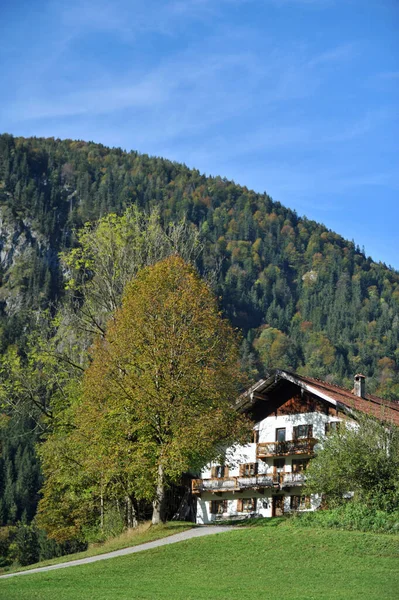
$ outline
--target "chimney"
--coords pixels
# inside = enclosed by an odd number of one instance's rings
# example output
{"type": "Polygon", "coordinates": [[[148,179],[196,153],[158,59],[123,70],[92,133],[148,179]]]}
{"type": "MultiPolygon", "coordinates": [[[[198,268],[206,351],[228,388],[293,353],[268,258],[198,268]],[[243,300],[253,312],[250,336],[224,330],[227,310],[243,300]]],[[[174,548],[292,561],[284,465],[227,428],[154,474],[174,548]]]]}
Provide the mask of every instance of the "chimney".
{"type": "Polygon", "coordinates": [[[361,374],[356,374],[354,378],[354,394],[359,397],[364,398],[365,396],[365,376],[361,374]]]}

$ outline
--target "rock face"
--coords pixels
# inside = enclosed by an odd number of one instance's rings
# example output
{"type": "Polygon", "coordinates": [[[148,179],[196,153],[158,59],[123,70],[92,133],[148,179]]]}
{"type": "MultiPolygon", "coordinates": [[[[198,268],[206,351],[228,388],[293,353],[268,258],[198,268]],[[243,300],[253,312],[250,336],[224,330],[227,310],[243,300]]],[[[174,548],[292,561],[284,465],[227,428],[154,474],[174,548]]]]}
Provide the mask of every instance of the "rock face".
{"type": "Polygon", "coordinates": [[[57,264],[57,255],[43,235],[34,228],[32,221],[26,218],[19,218],[6,206],[0,206],[0,305],[3,316],[15,316],[24,308],[35,308],[39,306],[50,290],[48,286],[51,282],[51,271],[57,264]]]}

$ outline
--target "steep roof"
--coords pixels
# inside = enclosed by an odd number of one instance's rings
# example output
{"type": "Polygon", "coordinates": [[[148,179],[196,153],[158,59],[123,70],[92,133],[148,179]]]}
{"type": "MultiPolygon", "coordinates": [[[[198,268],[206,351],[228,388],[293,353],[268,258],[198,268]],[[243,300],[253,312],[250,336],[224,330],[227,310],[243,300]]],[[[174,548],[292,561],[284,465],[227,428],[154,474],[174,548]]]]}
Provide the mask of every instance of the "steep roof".
{"type": "Polygon", "coordinates": [[[268,393],[274,388],[283,380],[287,380],[303,389],[332,404],[348,412],[357,411],[370,415],[380,420],[393,423],[399,427],[399,404],[380,398],[376,396],[367,394],[363,397],[359,397],[352,392],[342,387],[314,378],[304,376],[278,369],[268,372],[266,379],[261,379],[241,396],[237,403],[237,408],[244,411],[252,405],[256,399],[268,393]]]}

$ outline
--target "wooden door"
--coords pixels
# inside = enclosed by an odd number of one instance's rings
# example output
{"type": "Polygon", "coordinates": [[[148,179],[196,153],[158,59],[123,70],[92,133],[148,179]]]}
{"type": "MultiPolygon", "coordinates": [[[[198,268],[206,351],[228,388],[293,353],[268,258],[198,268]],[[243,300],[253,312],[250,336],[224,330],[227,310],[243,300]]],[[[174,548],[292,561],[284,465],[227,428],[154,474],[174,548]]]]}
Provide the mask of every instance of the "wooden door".
{"type": "Polygon", "coordinates": [[[275,517],[279,517],[284,515],[284,496],[273,496],[272,505],[272,516],[275,517]]]}

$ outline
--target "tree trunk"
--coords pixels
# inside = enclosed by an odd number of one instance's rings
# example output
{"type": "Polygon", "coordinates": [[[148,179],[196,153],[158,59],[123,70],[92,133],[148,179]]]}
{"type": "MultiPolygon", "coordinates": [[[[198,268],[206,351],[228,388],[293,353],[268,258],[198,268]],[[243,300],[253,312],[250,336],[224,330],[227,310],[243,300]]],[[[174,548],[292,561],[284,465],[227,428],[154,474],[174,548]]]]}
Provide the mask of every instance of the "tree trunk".
{"type": "Polygon", "coordinates": [[[102,531],[104,528],[104,503],[103,488],[101,483],[100,494],[100,527],[102,531]]]}
{"type": "Polygon", "coordinates": [[[131,496],[127,496],[126,498],[127,518],[127,527],[130,528],[136,528],[138,525],[138,521],[137,512],[134,500],[131,496]]]}
{"type": "Polygon", "coordinates": [[[125,499],[126,520],[126,524],[128,529],[132,528],[131,527],[131,509],[130,504],[131,504],[129,496],[126,496],[125,499]]]}
{"type": "Polygon", "coordinates": [[[155,499],[153,501],[153,505],[152,524],[156,525],[162,522],[165,522],[164,514],[165,488],[163,468],[161,464],[158,467],[158,471],[156,493],[155,499]]]}

